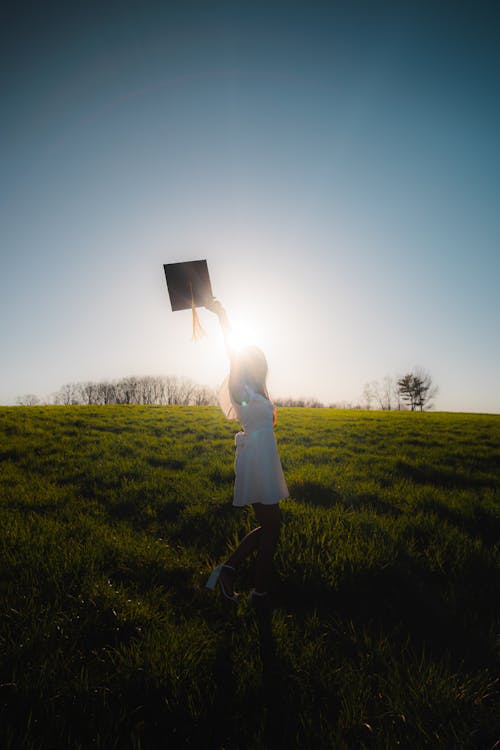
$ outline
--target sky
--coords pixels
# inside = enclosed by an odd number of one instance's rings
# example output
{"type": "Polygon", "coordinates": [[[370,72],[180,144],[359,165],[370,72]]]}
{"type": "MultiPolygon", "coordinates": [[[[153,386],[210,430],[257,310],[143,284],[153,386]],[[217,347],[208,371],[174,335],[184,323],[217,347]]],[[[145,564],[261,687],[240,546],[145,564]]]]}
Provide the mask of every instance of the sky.
{"type": "Polygon", "coordinates": [[[326,403],[359,402],[366,382],[404,374],[418,365],[429,371],[439,390],[436,409],[500,413],[499,281],[500,277],[500,12],[496,3],[376,2],[146,2],[11,4],[0,25],[0,404],[12,404],[25,392],[47,399],[64,383],[142,375],[180,375],[213,387],[224,379],[228,367],[216,318],[204,308],[198,313],[208,336],[193,344],[190,311],[171,312],[162,264],[207,258],[214,294],[223,302],[235,326],[265,350],[269,365],[269,389],[272,397],[314,397],[326,403]]]}

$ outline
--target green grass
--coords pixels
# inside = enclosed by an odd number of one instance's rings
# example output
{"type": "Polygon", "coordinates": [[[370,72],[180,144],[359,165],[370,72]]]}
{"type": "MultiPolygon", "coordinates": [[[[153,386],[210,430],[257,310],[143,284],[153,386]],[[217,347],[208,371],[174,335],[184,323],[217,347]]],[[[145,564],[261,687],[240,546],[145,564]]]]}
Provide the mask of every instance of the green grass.
{"type": "MultiPolygon", "coordinates": [[[[276,606],[271,618],[259,618],[242,603],[234,613],[220,595],[203,588],[209,572],[253,525],[252,510],[232,508],[233,434],[238,428],[213,407],[21,407],[0,409],[0,745],[3,750],[62,748],[270,748],[491,748],[500,733],[498,665],[499,539],[500,418],[496,416],[281,408],[276,436],[292,498],[282,502],[283,529],[276,557],[276,606]]],[[[252,564],[249,560],[240,571],[238,589],[252,586],[252,564]]]]}

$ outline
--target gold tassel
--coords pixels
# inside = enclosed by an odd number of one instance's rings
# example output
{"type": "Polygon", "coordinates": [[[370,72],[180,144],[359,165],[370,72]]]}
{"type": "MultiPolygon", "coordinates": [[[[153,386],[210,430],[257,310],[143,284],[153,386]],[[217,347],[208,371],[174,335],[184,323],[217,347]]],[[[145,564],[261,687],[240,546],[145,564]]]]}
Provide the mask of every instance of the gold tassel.
{"type": "Polygon", "coordinates": [[[192,289],[192,285],[190,284],[191,289],[192,305],[192,315],[193,319],[192,334],[192,341],[196,342],[206,335],[206,334],[200,322],[194,301],[192,289]]]}

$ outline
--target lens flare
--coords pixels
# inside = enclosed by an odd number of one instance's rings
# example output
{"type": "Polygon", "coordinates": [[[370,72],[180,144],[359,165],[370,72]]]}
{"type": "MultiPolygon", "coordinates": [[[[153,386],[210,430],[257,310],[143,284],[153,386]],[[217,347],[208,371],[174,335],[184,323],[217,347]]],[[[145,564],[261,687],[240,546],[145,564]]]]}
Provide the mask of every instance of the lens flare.
{"type": "Polygon", "coordinates": [[[230,346],[236,351],[238,351],[247,346],[254,345],[259,346],[259,337],[257,332],[252,328],[238,321],[235,321],[232,327],[232,329],[228,337],[230,346]]]}

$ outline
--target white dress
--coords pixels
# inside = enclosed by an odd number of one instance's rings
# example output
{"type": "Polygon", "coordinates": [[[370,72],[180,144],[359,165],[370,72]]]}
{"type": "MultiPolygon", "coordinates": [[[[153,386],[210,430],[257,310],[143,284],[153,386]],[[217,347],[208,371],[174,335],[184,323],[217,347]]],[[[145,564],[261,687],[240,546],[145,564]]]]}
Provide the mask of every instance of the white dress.
{"type": "Polygon", "coordinates": [[[254,503],[275,504],[289,495],[278,452],[273,427],[273,416],[274,406],[268,399],[245,386],[248,399],[240,405],[232,399],[229,390],[229,380],[227,377],[219,392],[219,403],[227,419],[237,419],[243,427],[243,431],[238,432],[235,436],[236,455],[235,460],[235,479],[233,505],[240,507],[254,503]]]}

